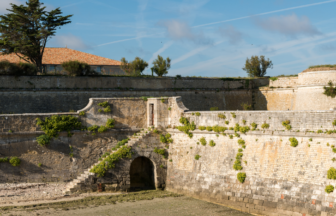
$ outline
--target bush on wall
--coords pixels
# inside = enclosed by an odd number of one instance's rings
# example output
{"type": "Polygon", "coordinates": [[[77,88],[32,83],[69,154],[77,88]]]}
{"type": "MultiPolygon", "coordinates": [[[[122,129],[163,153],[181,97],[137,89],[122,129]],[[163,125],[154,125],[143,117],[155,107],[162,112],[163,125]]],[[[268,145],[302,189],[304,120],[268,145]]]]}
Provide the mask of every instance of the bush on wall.
{"type": "Polygon", "coordinates": [[[334,191],[334,186],[330,185],[328,185],[327,187],[326,185],[325,192],[329,194],[330,193],[334,191]]]}
{"type": "Polygon", "coordinates": [[[237,174],[237,179],[240,181],[238,182],[244,183],[246,177],[246,173],[241,173],[241,172],[237,174]]]}

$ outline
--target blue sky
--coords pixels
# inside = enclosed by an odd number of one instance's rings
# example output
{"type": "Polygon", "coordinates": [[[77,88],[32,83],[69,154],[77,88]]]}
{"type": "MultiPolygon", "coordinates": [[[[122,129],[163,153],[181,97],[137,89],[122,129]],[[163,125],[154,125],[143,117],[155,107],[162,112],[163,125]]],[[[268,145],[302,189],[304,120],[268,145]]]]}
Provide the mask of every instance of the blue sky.
{"type": "MultiPolygon", "coordinates": [[[[47,46],[52,47],[67,47],[109,58],[119,60],[123,57],[131,61],[137,56],[142,58],[151,64],[158,54],[172,59],[172,66],[168,75],[220,77],[229,77],[246,76],[246,72],[242,70],[247,57],[254,55],[264,55],[272,60],[274,65],[273,69],[269,69],[267,75],[272,76],[283,74],[297,74],[311,65],[324,64],[336,64],[336,0],[178,0],[83,0],[42,0],[49,10],[60,6],[65,15],[73,13],[72,23],[61,28],[47,46]]],[[[10,2],[18,4],[24,0],[0,0],[0,14],[4,13],[10,2]]],[[[144,72],[149,74],[149,69],[144,72]]]]}

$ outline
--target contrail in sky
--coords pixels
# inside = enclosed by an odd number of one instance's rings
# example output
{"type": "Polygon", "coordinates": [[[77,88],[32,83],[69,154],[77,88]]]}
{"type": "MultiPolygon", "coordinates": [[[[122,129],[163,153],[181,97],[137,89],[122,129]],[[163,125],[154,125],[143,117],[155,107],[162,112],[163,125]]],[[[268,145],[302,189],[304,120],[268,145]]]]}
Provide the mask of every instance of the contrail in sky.
{"type": "MultiPolygon", "coordinates": [[[[314,6],[324,4],[335,2],[336,2],[336,0],[331,0],[327,1],[304,5],[288,8],[278,10],[267,12],[262,13],[253,15],[247,16],[231,19],[215,22],[205,24],[194,26],[191,28],[196,28],[206,26],[213,25],[221,23],[229,22],[239,20],[250,18],[252,17],[265,15],[275,13],[292,10],[297,9],[314,6]]],[[[121,40],[115,41],[99,45],[97,46],[102,46],[115,43],[132,40],[139,39],[139,37],[134,37],[136,38],[132,38],[121,40]]],[[[142,36],[141,38],[149,36],[154,36],[152,35],[142,36]]]]}
{"type": "Polygon", "coordinates": [[[299,6],[283,9],[267,12],[262,13],[248,16],[244,16],[244,17],[237,18],[221,21],[206,24],[198,25],[191,28],[194,28],[206,26],[222,23],[228,22],[245,19],[252,17],[264,15],[281,12],[291,10],[308,7],[324,4],[329,3],[336,2],[336,0],[331,0],[327,1],[316,3],[299,6]]]}

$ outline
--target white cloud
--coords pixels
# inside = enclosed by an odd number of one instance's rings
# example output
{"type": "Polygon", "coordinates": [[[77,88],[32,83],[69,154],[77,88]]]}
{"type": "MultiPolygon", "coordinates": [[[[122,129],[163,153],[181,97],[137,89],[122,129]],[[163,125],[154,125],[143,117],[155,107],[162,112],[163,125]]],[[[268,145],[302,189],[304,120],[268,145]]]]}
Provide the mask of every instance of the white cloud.
{"type": "Polygon", "coordinates": [[[233,26],[231,25],[230,25],[226,27],[221,27],[219,28],[219,32],[221,36],[228,39],[231,44],[236,44],[242,41],[243,39],[243,34],[233,26]]]}
{"type": "Polygon", "coordinates": [[[54,44],[59,47],[63,47],[67,46],[69,48],[77,50],[83,50],[90,49],[91,47],[84,43],[81,38],[78,37],[71,34],[67,34],[69,35],[57,35],[53,37],[53,43],[51,44],[54,44]]]}
{"type": "Polygon", "coordinates": [[[182,41],[185,40],[189,40],[194,42],[198,44],[212,44],[213,42],[212,40],[204,36],[202,32],[198,32],[198,33],[193,32],[191,28],[186,22],[175,20],[167,20],[169,21],[164,21],[160,23],[160,25],[166,28],[166,32],[168,37],[174,40],[178,40],[182,41]]]}
{"type": "Polygon", "coordinates": [[[271,17],[267,19],[255,19],[255,23],[262,28],[268,31],[275,32],[288,36],[293,37],[295,37],[299,35],[307,35],[312,36],[316,35],[321,34],[311,23],[308,17],[304,16],[301,17],[301,18],[294,14],[291,15],[285,16],[283,16],[271,17]]]}
{"type": "Polygon", "coordinates": [[[5,14],[10,12],[5,9],[7,9],[11,8],[11,7],[10,3],[18,5],[21,5],[23,2],[20,0],[0,0],[0,14],[5,14]]]}

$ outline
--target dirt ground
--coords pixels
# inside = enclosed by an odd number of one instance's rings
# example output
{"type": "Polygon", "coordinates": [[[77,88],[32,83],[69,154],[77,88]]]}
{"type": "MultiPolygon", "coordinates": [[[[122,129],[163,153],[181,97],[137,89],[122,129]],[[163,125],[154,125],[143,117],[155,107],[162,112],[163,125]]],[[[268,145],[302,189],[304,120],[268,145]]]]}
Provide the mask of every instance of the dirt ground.
{"type": "Polygon", "coordinates": [[[45,203],[38,202],[28,205],[4,206],[0,208],[0,214],[8,216],[24,216],[51,215],[96,216],[168,216],[172,216],[176,215],[187,216],[199,215],[206,216],[246,216],[251,214],[239,212],[239,211],[222,206],[195,199],[164,191],[153,190],[151,191],[145,191],[123,194],[95,194],[82,198],[79,197],[75,198],[63,199],[60,201],[54,201],[53,203],[43,202],[45,203]]]}

